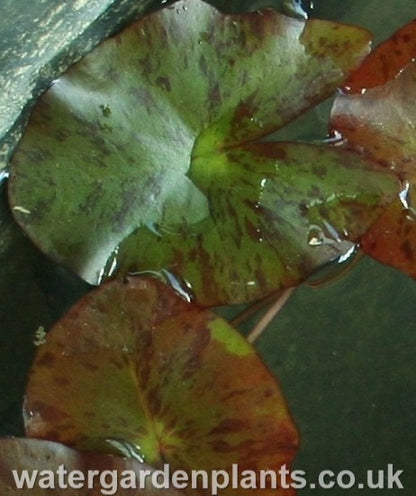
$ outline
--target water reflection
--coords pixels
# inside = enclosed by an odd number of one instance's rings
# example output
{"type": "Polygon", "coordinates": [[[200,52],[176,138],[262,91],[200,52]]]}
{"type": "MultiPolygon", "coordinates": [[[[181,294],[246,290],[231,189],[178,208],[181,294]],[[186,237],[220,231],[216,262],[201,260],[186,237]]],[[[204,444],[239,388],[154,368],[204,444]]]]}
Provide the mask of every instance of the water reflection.
{"type": "Polygon", "coordinates": [[[4,169],[0,171],[0,186],[2,185],[4,181],[6,181],[9,177],[9,171],[5,169],[4,169]]]}
{"type": "Polygon", "coordinates": [[[193,301],[194,297],[191,284],[189,282],[170,271],[166,269],[162,269],[160,270],[147,270],[131,272],[129,274],[130,276],[134,276],[153,277],[160,280],[169,286],[180,296],[189,303],[193,301]]]}
{"type": "Polygon", "coordinates": [[[290,0],[284,0],[282,6],[284,13],[293,17],[303,19],[308,19],[311,11],[314,7],[314,1],[290,0]]]}

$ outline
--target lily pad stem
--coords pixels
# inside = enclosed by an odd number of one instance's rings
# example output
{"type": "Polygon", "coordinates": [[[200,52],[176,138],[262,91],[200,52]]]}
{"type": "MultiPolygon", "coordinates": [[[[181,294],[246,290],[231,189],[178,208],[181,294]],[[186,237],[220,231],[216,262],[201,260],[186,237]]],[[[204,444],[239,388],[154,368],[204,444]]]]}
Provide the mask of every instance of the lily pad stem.
{"type": "Polygon", "coordinates": [[[274,302],[278,298],[279,298],[282,292],[281,290],[268,294],[268,295],[255,302],[247,307],[241,312],[239,313],[232,319],[228,322],[234,327],[238,327],[239,326],[257,313],[262,310],[270,304],[274,302]]]}
{"type": "Polygon", "coordinates": [[[255,342],[264,331],[270,323],[273,320],[283,307],[294,291],[296,287],[291,287],[284,290],[278,297],[275,301],[250,332],[247,337],[248,342],[252,344],[255,342]]]}

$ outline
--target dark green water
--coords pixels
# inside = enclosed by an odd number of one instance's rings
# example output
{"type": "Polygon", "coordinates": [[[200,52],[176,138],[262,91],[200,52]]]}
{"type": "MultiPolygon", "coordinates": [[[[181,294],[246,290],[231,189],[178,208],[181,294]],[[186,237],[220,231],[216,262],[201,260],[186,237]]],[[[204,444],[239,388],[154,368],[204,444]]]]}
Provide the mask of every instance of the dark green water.
{"type": "MultiPolygon", "coordinates": [[[[375,494],[396,496],[416,494],[415,454],[416,450],[416,376],[415,367],[416,335],[416,283],[400,273],[364,257],[357,266],[342,278],[318,290],[306,286],[299,288],[273,324],[257,343],[258,350],[279,378],[300,431],[302,443],[295,467],[307,471],[312,480],[320,470],[353,470],[360,478],[369,469],[384,469],[389,464],[403,471],[404,490],[356,490],[334,489],[323,491],[308,488],[298,492],[303,496],[326,493],[333,495],[375,494]]],[[[27,240],[12,221],[5,199],[5,192],[2,186],[0,209],[0,435],[18,435],[22,433],[20,410],[26,375],[34,350],[33,342],[35,331],[41,326],[46,328],[89,287],[68,272],[45,259],[27,240]]],[[[377,42],[392,34],[396,29],[416,16],[416,0],[353,0],[340,2],[333,0],[315,0],[309,15],[360,25],[373,31],[377,42]]],[[[279,137],[308,138],[324,138],[330,103],[324,103],[282,132],[279,137]]],[[[36,11],[36,4],[19,0],[13,3],[0,1],[0,9],[13,8],[18,16],[22,7],[36,11]]],[[[282,2],[235,1],[226,3],[228,7],[258,7],[282,2]]],[[[0,34],[7,32],[0,14],[0,34]]],[[[8,39],[2,38],[2,43],[13,43],[8,26],[8,39]]],[[[30,33],[34,41],[37,35],[36,30],[30,33]]],[[[224,312],[230,316],[235,310],[229,309],[224,312]]]]}

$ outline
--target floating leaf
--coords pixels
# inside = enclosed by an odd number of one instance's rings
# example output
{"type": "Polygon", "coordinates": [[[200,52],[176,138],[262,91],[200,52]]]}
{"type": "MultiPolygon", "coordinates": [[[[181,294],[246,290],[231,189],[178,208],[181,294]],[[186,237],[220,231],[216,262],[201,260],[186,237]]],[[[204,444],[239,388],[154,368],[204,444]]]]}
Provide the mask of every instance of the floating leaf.
{"type": "Polygon", "coordinates": [[[25,405],[25,423],[28,436],[53,440],[83,449],[103,451],[116,451],[129,445],[129,452],[158,468],[165,462],[177,469],[230,469],[233,463],[242,468],[257,469],[276,468],[292,460],[297,447],[297,434],[278,385],[247,341],[224,321],[210,312],[186,302],[163,283],[149,278],[129,278],[124,282],[117,280],[107,283],[86,296],[48,333],[46,344],[39,348],[28,383],[25,405]]]}
{"type": "Polygon", "coordinates": [[[390,38],[378,46],[376,50],[372,51],[358,68],[352,72],[344,86],[348,93],[359,93],[362,91],[382,85],[391,80],[399,74],[401,70],[415,58],[416,54],[416,19],[401,28],[390,38]]]}
{"type": "Polygon", "coordinates": [[[383,196],[387,200],[397,188],[385,175],[370,171],[367,165],[355,155],[311,145],[257,143],[243,146],[212,157],[195,158],[191,174],[196,168],[200,174],[195,182],[209,198],[213,198],[210,217],[187,230],[158,233],[143,229],[120,245],[115,262],[120,264],[122,272],[135,269],[134,250],[139,236],[143,252],[140,268],[152,267],[169,281],[182,288],[185,294],[189,292],[187,284],[175,278],[165,267],[182,276],[185,281],[192,281],[192,289],[197,289],[198,302],[207,305],[253,299],[266,289],[273,289],[278,285],[295,286],[317,267],[339,256],[352,247],[345,239],[354,239],[380,215],[383,196]],[[209,172],[216,167],[216,162],[220,162],[228,175],[219,179],[220,174],[209,172]],[[241,174],[245,178],[241,185],[236,185],[241,174]],[[226,252],[231,244],[233,252],[226,252]],[[215,219],[225,219],[221,223],[215,219]]]}
{"type": "Polygon", "coordinates": [[[4,438],[0,440],[0,494],[30,496],[50,494],[52,490],[68,496],[98,496],[103,494],[132,495],[136,485],[138,494],[145,496],[154,496],[161,494],[168,496],[179,496],[179,492],[173,489],[157,489],[151,483],[152,467],[135,460],[109,455],[103,455],[91,453],[81,453],[58,443],[33,439],[4,438]],[[22,477],[24,472],[33,483],[33,487],[28,487],[32,483],[22,477]],[[144,471],[149,472],[145,478],[144,471]]]}
{"type": "MultiPolygon", "coordinates": [[[[359,95],[341,95],[335,100],[332,112],[332,127],[344,137],[344,148],[352,149],[359,152],[372,161],[397,174],[402,182],[402,190],[397,198],[363,238],[361,243],[364,251],[378,260],[397,268],[416,278],[416,212],[415,207],[416,161],[416,140],[415,136],[416,116],[416,64],[412,61],[397,74],[397,64],[403,60],[398,54],[406,53],[405,62],[412,55],[416,58],[416,47],[413,40],[416,35],[416,23],[414,22],[402,29],[389,41],[383,44],[375,52],[374,60],[385,59],[389,54],[393,60],[394,71],[386,72],[382,65],[374,75],[375,80],[382,81],[384,77],[392,77],[383,85],[368,89],[359,95]],[[408,39],[413,32],[411,44],[408,39]]],[[[366,74],[376,69],[371,59],[364,62],[361,70],[356,74],[363,74],[362,84],[367,83],[366,74]]],[[[359,79],[354,84],[359,85],[359,79]]]]}
{"type": "Polygon", "coordinates": [[[314,147],[294,149],[288,145],[246,145],[281,127],[333,91],[368,50],[369,36],[365,30],[323,21],[299,21],[270,10],[239,15],[225,15],[200,0],[183,0],[130,26],[119,35],[105,42],[56,82],[39,103],[11,167],[10,198],[16,217],[19,223],[47,254],[68,265],[93,284],[118,271],[162,271],[185,288],[190,287],[196,302],[208,305],[253,299],[279,287],[300,283],[311,270],[344,252],[346,245],[318,243],[313,247],[309,244],[311,216],[327,238],[329,229],[342,239],[345,228],[354,240],[375,217],[380,190],[390,194],[395,187],[390,179],[370,171],[358,160],[351,173],[345,169],[352,161],[341,152],[314,147]],[[352,220],[348,227],[342,222],[327,226],[331,218],[352,220]],[[309,212],[319,204],[324,214],[322,219],[309,212]]]}

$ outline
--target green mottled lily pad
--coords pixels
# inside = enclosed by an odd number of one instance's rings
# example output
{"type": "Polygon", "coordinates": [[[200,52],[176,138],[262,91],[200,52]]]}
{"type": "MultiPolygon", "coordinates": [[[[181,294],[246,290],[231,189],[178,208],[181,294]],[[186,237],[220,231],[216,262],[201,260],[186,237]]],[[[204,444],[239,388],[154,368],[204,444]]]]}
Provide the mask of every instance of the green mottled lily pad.
{"type": "Polygon", "coordinates": [[[119,35],[103,43],[56,82],[40,101],[12,163],[10,199],[17,221],[48,255],[72,268],[89,282],[98,283],[105,277],[120,273],[143,271],[156,272],[185,288],[198,303],[206,305],[251,300],[279,287],[297,284],[318,266],[344,253],[351,245],[342,243],[342,239],[356,240],[380,212],[377,208],[396,187],[390,178],[368,170],[367,165],[338,151],[323,148],[287,145],[247,146],[290,121],[312,105],[330,95],[368,51],[369,35],[365,30],[317,20],[307,22],[288,18],[272,10],[239,15],[225,15],[200,0],[183,0],[130,26],[119,35]]]}
{"type": "Polygon", "coordinates": [[[87,295],[47,334],[46,343],[39,348],[28,382],[25,405],[25,423],[28,436],[61,442],[77,448],[105,452],[116,452],[138,457],[157,468],[168,462],[173,469],[223,469],[231,472],[233,464],[254,470],[279,467],[292,460],[297,448],[297,433],[276,380],[265,367],[255,351],[241,335],[215,314],[186,302],[163,283],[151,278],[130,278],[108,282],[87,295]]]}

